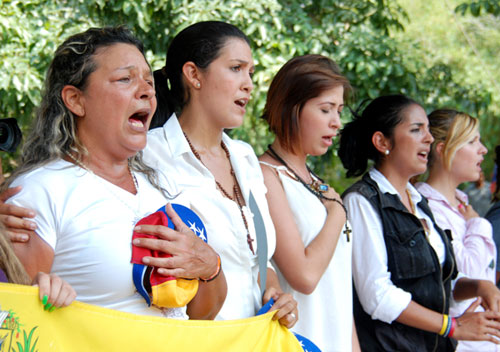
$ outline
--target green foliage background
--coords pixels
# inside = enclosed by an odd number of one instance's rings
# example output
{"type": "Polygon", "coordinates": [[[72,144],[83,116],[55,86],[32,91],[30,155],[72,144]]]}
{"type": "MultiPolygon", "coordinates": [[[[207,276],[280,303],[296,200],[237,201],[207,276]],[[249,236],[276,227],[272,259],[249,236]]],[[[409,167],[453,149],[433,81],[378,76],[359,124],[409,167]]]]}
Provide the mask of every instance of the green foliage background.
{"type": "MultiPolygon", "coordinates": [[[[162,67],[167,44],[177,32],[195,21],[214,19],[229,21],[243,30],[251,39],[257,71],[254,77],[255,88],[244,125],[232,132],[232,136],[251,142],[258,155],[272,139],[265,124],[259,118],[265,102],[265,94],[274,73],[291,57],[307,53],[325,54],[337,61],[357,91],[350,104],[355,108],[363,99],[390,93],[404,93],[423,103],[428,111],[445,105],[463,110],[481,119],[483,140],[490,150],[498,143],[499,126],[496,117],[500,113],[498,46],[500,42],[499,8],[496,0],[457,1],[451,0],[414,1],[368,0],[235,0],[231,1],[193,0],[68,0],[64,1],[36,0],[10,1],[0,0],[0,117],[16,117],[25,133],[39,101],[44,74],[55,48],[68,36],[91,27],[127,23],[145,43],[148,58],[154,69],[162,67]]],[[[326,156],[312,160],[313,167],[340,191],[354,181],[345,179],[345,174],[333,148],[326,156]]],[[[16,166],[12,155],[3,155],[5,170],[16,166]]],[[[487,176],[491,173],[493,162],[489,159],[485,164],[487,176]]],[[[346,122],[350,117],[347,111],[343,117],[346,122]]]]}

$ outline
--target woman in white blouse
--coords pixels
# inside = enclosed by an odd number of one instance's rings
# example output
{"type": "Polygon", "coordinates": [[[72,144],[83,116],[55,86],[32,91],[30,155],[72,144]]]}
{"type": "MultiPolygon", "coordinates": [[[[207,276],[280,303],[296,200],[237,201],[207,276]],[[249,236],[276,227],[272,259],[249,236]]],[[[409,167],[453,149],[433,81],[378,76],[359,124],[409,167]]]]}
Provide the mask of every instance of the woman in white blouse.
{"type": "Polygon", "coordinates": [[[266,152],[259,158],[268,190],[267,197],[277,236],[276,250],[273,259],[279,270],[280,283],[285,291],[291,293],[298,302],[300,319],[293,330],[310,339],[324,352],[360,350],[352,319],[351,260],[352,243],[346,221],[346,214],[340,196],[309,169],[306,162],[309,155],[317,156],[325,154],[331,146],[341,125],[340,114],[344,107],[344,96],[348,95],[351,89],[349,82],[341,73],[337,65],[329,58],[319,55],[303,55],[289,60],[274,77],[269,90],[263,117],[276,137],[266,152]]]}
{"type": "Polygon", "coordinates": [[[494,337],[500,337],[499,309],[500,293],[490,281],[473,280],[458,276],[454,257],[449,237],[436,224],[427,203],[409,182],[411,177],[426,172],[427,160],[433,138],[429,131],[429,123],[424,109],[416,102],[402,95],[378,97],[366,107],[361,115],[355,114],[353,121],[347,124],[341,134],[339,155],[347,171],[347,176],[358,176],[364,173],[370,160],[374,161],[374,167],[344,193],[344,200],[353,229],[353,275],[355,287],[354,309],[356,326],[362,349],[372,351],[453,351],[456,343],[453,339],[499,341],[494,337]],[[480,296],[461,317],[448,317],[451,294],[456,301],[480,296]],[[487,311],[479,313],[472,312],[481,303],[487,311]]]}
{"type": "Polygon", "coordinates": [[[290,328],[298,319],[295,299],[282,292],[275,272],[270,266],[267,270],[267,283],[263,297],[259,285],[258,250],[267,245],[267,260],[273,255],[275,246],[275,233],[265,197],[266,190],[259,164],[251,146],[243,142],[232,140],[223,130],[240,126],[243,122],[246,107],[253,89],[252,76],[255,69],[248,38],[236,27],[227,23],[215,21],[194,23],[180,32],[169,45],[165,66],[154,73],[158,100],[158,109],[154,119],[154,124],[163,126],[150,131],[144,155],[146,162],[163,173],[174,193],[179,193],[178,202],[184,200],[202,219],[208,232],[208,244],[214,248],[220,256],[228,286],[226,299],[216,319],[226,320],[252,317],[272,297],[276,302],[272,309],[279,309],[274,318],[290,328]],[[253,195],[262,217],[267,236],[267,243],[258,241],[256,232],[260,226],[254,223],[255,217],[249,207],[250,195],[253,195]]]}

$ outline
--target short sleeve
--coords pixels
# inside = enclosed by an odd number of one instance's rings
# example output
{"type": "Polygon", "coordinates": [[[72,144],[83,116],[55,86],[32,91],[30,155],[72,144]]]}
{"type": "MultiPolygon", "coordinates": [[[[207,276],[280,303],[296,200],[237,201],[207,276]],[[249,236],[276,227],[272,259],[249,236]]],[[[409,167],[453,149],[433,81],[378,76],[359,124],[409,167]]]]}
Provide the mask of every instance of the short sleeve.
{"type": "Polygon", "coordinates": [[[49,184],[48,186],[42,179],[37,179],[34,177],[21,176],[12,183],[12,187],[22,186],[22,190],[5,202],[8,203],[27,208],[35,211],[37,216],[32,220],[37,224],[37,228],[36,232],[43,240],[49,244],[52,249],[55,249],[57,239],[55,206],[54,208],[53,197],[49,184]]]}

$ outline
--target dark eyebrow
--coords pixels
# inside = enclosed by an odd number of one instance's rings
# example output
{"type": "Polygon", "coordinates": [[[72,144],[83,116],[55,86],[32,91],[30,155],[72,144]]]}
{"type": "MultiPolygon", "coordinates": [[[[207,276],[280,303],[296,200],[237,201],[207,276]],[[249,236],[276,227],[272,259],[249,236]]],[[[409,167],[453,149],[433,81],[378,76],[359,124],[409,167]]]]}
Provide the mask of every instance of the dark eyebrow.
{"type": "Polygon", "coordinates": [[[418,122],[414,122],[416,123],[412,123],[410,126],[414,125],[418,127],[421,127],[425,125],[424,123],[418,122]]]}
{"type": "MultiPolygon", "coordinates": [[[[249,65],[249,62],[245,60],[239,59],[232,59],[230,60],[235,61],[241,64],[249,65]]],[[[254,64],[251,68],[251,69],[255,70],[255,66],[254,64]]]]}
{"type": "Polygon", "coordinates": [[[322,105],[327,104],[332,106],[343,107],[344,107],[345,104],[344,103],[340,104],[338,104],[328,101],[323,101],[319,103],[318,104],[318,105],[322,105]]]}

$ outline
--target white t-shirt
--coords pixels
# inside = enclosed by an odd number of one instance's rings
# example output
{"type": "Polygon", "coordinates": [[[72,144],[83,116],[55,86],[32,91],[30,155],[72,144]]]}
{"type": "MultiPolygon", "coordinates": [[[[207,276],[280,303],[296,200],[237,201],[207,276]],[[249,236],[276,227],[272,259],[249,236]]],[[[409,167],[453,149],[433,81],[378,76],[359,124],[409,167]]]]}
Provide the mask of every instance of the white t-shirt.
{"type": "MultiPolygon", "coordinates": [[[[145,162],[160,172],[161,179],[168,183],[174,193],[180,193],[175,201],[183,204],[183,200],[191,202],[189,207],[197,213],[203,221],[207,231],[208,243],[220,256],[228,287],[226,299],[216,319],[223,320],[253,317],[262,304],[258,280],[258,267],[257,256],[250,251],[247,241],[247,232],[239,209],[236,203],[224,197],[217,188],[212,174],[193,154],[184,136],[176,115],[172,115],[163,127],[149,131],[147,147],[144,151],[145,162]]],[[[223,133],[223,141],[230,152],[232,164],[246,204],[248,204],[250,190],[254,196],[263,218],[267,234],[268,250],[268,258],[272,258],[275,248],[275,232],[265,196],[266,191],[261,170],[255,154],[250,145],[240,141],[234,141],[223,133]]],[[[255,254],[257,249],[253,217],[248,207],[243,206],[253,243],[255,254]]]]}
{"type": "Polygon", "coordinates": [[[63,160],[59,160],[20,176],[13,182],[12,186],[23,185],[22,191],[11,198],[8,202],[35,210],[37,214],[34,220],[38,226],[37,233],[54,251],[54,259],[51,272],[55,273],[71,284],[77,293],[77,300],[109,308],[138,314],[173,317],[187,319],[185,308],[163,309],[148,307],[145,301],[136,291],[132,280],[131,241],[134,224],[141,218],[155,211],[166,203],[162,193],[153,187],[142,173],[135,173],[138,183],[138,193],[134,195],[81,168],[63,160]]]}
{"type": "MultiPolygon", "coordinates": [[[[307,338],[317,345],[324,352],[347,352],[352,350],[352,332],[353,318],[351,263],[352,241],[347,241],[347,235],[343,232],[344,228],[341,233],[333,257],[312,294],[303,294],[293,289],[289,284],[276,266],[281,286],[285,292],[291,293],[298,303],[299,319],[292,330],[307,338]]],[[[327,216],[326,208],[318,198],[309,191],[299,182],[287,176],[281,172],[278,172],[283,187],[298,230],[306,247],[314,240],[323,227],[327,216]]],[[[286,170],[285,166],[277,166],[262,162],[260,162],[278,170],[286,170]]]]}

